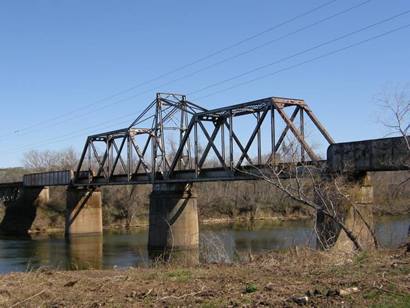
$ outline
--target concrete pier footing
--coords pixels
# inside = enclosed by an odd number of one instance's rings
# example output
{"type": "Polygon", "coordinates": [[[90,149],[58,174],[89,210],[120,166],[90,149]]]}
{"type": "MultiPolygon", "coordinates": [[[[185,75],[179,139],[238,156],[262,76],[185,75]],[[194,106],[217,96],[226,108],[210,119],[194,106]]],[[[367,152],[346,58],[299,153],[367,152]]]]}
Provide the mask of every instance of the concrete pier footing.
{"type": "Polygon", "coordinates": [[[65,235],[69,236],[81,234],[98,233],[102,233],[103,229],[102,218],[102,203],[101,192],[97,190],[78,189],[70,188],[67,190],[66,203],[67,209],[66,218],[65,235]]]}
{"type": "Polygon", "coordinates": [[[28,235],[28,232],[31,227],[36,216],[37,207],[46,205],[49,201],[49,187],[24,187],[20,193],[19,197],[13,201],[5,202],[6,208],[4,217],[0,225],[0,234],[6,235],[19,236],[28,235]]]}
{"type": "MultiPolygon", "coordinates": [[[[365,173],[354,177],[348,184],[348,200],[342,196],[339,200],[340,204],[343,211],[341,215],[343,223],[346,227],[356,237],[362,248],[367,250],[375,248],[375,245],[371,230],[374,230],[373,207],[373,189],[370,173],[365,173]]],[[[332,220],[320,211],[317,214],[316,226],[318,234],[318,246],[324,248],[330,248],[333,250],[347,252],[355,250],[354,244],[349,238],[345,231],[332,220]]]]}
{"type": "Polygon", "coordinates": [[[172,251],[185,251],[189,250],[198,251],[199,245],[199,228],[197,202],[197,196],[191,184],[168,184],[154,185],[150,198],[149,231],[148,248],[151,256],[155,256],[161,253],[166,254],[172,251]]]}

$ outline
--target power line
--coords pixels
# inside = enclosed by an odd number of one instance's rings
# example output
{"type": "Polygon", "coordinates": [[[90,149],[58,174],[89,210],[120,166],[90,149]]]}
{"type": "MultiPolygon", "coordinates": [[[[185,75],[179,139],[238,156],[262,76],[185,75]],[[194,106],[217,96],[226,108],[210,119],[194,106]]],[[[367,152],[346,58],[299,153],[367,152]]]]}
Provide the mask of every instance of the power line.
{"type": "Polygon", "coordinates": [[[254,78],[250,80],[235,84],[235,85],[216,91],[204,96],[195,99],[201,99],[215,95],[247,84],[263,79],[276,75],[282,72],[287,71],[321,59],[328,57],[346,50],[362,45],[366,43],[399,31],[410,27],[410,24],[406,24],[406,25],[395,28],[389,31],[383,32],[382,34],[376,35],[371,37],[349,45],[320,55],[304,61],[298,63],[264,75],[254,78]]]}
{"type": "MultiPolygon", "coordinates": [[[[321,24],[334,18],[340,16],[349,12],[353,10],[361,7],[373,1],[374,0],[366,0],[341,11],[299,28],[284,35],[278,37],[274,39],[242,52],[213,63],[200,69],[180,77],[161,84],[154,88],[148,89],[142,92],[137,93],[133,95],[111,103],[102,106],[96,111],[100,111],[110,107],[132,99],[147,93],[151,93],[161,87],[189,78],[209,69],[217,66],[255,51],[262,48],[269,46],[271,44],[279,41],[321,24]]],[[[75,115],[70,115],[66,120],[76,119],[80,119],[88,117],[87,113],[79,116],[75,115]]],[[[61,123],[54,123],[41,127],[45,128],[50,127],[54,127],[61,123]]],[[[40,129],[33,129],[29,131],[32,133],[40,129]]]]}
{"type": "Polygon", "coordinates": [[[344,14],[363,6],[373,1],[374,0],[367,0],[355,5],[312,23],[297,29],[279,37],[268,41],[264,43],[257,46],[234,55],[213,63],[200,69],[177,78],[162,84],[157,87],[165,86],[185,79],[196,75],[211,68],[218,66],[229,61],[251,53],[257,50],[270,45],[281,40],[306,30],[344,14]]]}
{"type": "MultiPolygon", "coordinates": [[[[202,62],[208,59],[212,58],[229,50],[237,47],[245,43],[290,23],[298,19],[309,15],[338,1],[339,0],[332,0],[324,3],[311,9],[279,23],[257,33],[240,40],[232,44],[222,48],[200,58],[169,71],[143,82],[100,99],[83,107],[82,110],[90,108],[100,103],[130,92],[142,86],[146,85],[170,75],[202,62]]],[[[80,111],[78,107],[76,109],[42,121],[33,124],[14,131],[13,133],[20,133],[27,130],[30,130],[35,127],[42,126],[46,122],[59,120],[67,117],[67,113],[71,115],[76,112],[80,111]]],[[[10,135],[8,133],[0,137],[1,137],[10,135]]],[[[120,102],[126,101],[124,99],[120,102]]]]}
{"type": "MultiPolygon", "coordinates": [[[[204,96],[197,98],[198,99],[202,99],[220,93],[242,86],[250,83],[276,75],[282,72],[288,71],[292,69],[297,68],[306,64],[311,63],[324,58],[337,54],[341,52],[364,44],[371,41],[384,37],[388,35],[405,29],[410,27],[410,23],[393,29],[374,36],[368,38],[331,51],[309,59],[300,62],[270,73],[259,76],[250,80],[235,84],[227,88],[216,91],[204,96]]],[[[69,140],[66,138],[56,141],[59,142],[69,140]]],[[[73,137],[82,136],[80,135],[76,135],[73,137]]],[[[77,133],[77,131],[73,133],[77,133]]]]}
{"type": "MultiPolygon", "coordinates": [[[[268,74],[263,75],[247,81],[236,84],[228,88],[223,89],[209,94],[198,98],[195,99],[200,99],[214,95],[246,84],[265,78],[275,75],[281,72],[289,70],[300,66],[340,52],[354,47],[389,34],[403,29],[410,25],[406,25],[383,33],[347,46],[321,55],[298,63],[284,68],[268,74]]],[[[388,21],[408,13],[410,12],[410,10],[408,10],[390,17],[378,22],[341,36],[342,37],[345,37],[354,33],[357,33],[374,26],[388,21]]],[[[331,41],[337,41],[340,37],[333,40],[331,41]]],[[[323,43],[318,45],[323,45],[323,43]]],[[[73,132],[76,133],[77,131],[73,132]]]]}
{"type": "Polygon", "coordinates": [[[276,64],[283,62],[312,51],[333,43],[354,35],[372,28],[388,22],[405,15],[410,13],[410,10],[408,10],[392,16],[377,22],[340,36],[335,38],[316,45],[293,54],[289,56],[283,57],[275,61],[257,67],[240,74],[231,77],[211,84],[191,92],[187,93],[187,95],[195,94],[203,91],[220,85],[253,73],[261,70],[276,64]]]}
{"type": "MultiPolygon", "coordinates": [[[[83,133],[99,127],[107,127],[106,122],[100,123],[102,122],[100,122],[82,129],[73,131],[67,134],[61,135],[43,140],[39,143],[37,142],[32,144],[26,145],[20,148],[14,149],[13,152],[16,151],[21,151],[27,149],[28,149],[34,146],[45,145],[56,143],[72,139],[78,137],[84,136],[83,133]],[[77,133],[81,132],[81,134],[77,133]]],[[[109,127],[114,126],[121,124],[127,125],[132,119],[128,119],[127,121],[123,121],[115,123],[116,124],[112,123],[109,127]]],[[[113,119],[111,120],[116,120],[121,119],[130,118],[131,114],[127,114],[113,119]]]]}

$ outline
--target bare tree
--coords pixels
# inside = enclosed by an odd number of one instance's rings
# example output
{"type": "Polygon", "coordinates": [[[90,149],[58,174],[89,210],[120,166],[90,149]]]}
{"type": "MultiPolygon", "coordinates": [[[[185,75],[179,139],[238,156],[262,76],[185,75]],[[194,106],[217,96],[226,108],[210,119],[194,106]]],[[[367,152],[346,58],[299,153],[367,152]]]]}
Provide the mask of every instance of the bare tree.
{"type": "MultiPolygon", "coordinates": [[[[397,86],[393,89],[391,88],[384,91],[377,97],[377,101],[384,112],[384,115],[381,120],[384,126],[388,128],[390,134],[401,135],[404,139],[404,143],[407,148],[410,161],[410,84],[403,86],[397,86]]],[[[397,187],[393,193],[396,200],[401,190],[410,180],[410,173],[397,187]]],[[[410,225],[408,233],[409,237],[407,245],[407,251],[410,251],[410,225]]]]}
{"type": "Polygon", "coordinates": [[[410,84],[403,86],[398,86],[393,89],[387,89],[377,96],[377,102],[381,107],[383,111],[383,116],[381,117],[381,121],[385,127],[389,128],[389,134],[400,135],[404,137],[407,149],[408,149],[410,153],[410,84]]]}
{"type": "MultiPolygon", "coordinates": [[[[376,101],[383,112],[383,116],[379,118],[381,122],[388,130],[388,135],[397,135],[402,136],[409,155],[410,157],[410,84],[387,88],[377,96],[376,101]]],[[[398,189],[410,180],[410,174],[406,179],[399,184],[398,189]]]]}
{"type": "Polygon", "coordinates": [[[69,148],[64,150],[58,151],[48,151],[50,150],[42,151],[33,150],[24,154],[23,161],[25,168],[38,172],[43,171],[65,170],[70,169],[75,169],[78,161],[78,155],[73,148],[69,148]]]}
{"type": "Polygon", "coordinates": [[[315,231],[319,242],[322,248],[327,249],[334,245],[342,229],[357,250],[363,250],[363,244],[359,239],[361,234],[346,224],[345,218],[349,210],[353,210],[366,227],[366,232],[370,234],[375,245],[377,248],[377,241],[370,222],[367,221],[365,217],[358,208],[356,203],[352,197],[352,192],[355,188],[353,184],[347,178],[340,176],[327,174],[320,165],[300,163],[297,154],[296,146],[289,142],[286,148],[286,153],[281,154],[280,157],[286,156],[286,162],[273,165],[270,166],[269,171],[258,169],[254,166],[257,170],[260,178],[278,189],[286,195],[292,200],[308,208],[315,210],[317,214],[317,218],[315,224],[315,231]],[[288,157],[294,153],[293,159],[288,157]]]}

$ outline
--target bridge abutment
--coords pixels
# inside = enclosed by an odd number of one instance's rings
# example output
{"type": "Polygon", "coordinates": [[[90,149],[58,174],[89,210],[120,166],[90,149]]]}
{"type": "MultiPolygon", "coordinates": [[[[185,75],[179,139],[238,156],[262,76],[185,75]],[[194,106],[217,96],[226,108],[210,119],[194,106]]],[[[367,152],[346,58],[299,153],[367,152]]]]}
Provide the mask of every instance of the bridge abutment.
{"type": "Polygon", "coordinates": [[[102,233],[103,229],[102,218],[102,203],[101,192],[97,190],[82,189],[68,188],[66,194],[66,220],[65,231],[66,237],[83,234],[96,233],[102,233]]]}
{"type": "Polygon", "coordinates": [[[199,224],[198,219],[197,196],[191,184],[184,183],[182,184],[166,184],[154,185],[150,198],[149,229],[148,249],[151,257],[164,256],[166,259],[171,252],[173,256],[184,258],[188,255],[181,253],[184,251],[192,251],[188,254],[198,262],[199,236],[199,224]]]}
{"type": "Polygon", "coordinates": [[[28,235],[28,232],[32,225],[36,216],[37,207],[46,205],[49,201],[49,187],[23,187],[17,199],[12,201],[5,201],[6,208],[4,217],[0,225],[0,233],[5,235],[20,236],[28,235]]]}
{"type": "MultiPolygon", "coordinates": [[[[374,230],[373,207],[374,200],[373,193],[373,187],[370,173],[366,172],[350,178],[347,184],[347,192],[346,196],[340,196],[336,202],[339,203],[339,207],[340,214],[339,218],[345,226],[357,239],[362,249],[368,250],[375,248],[375,244],[372,234],[372,230],[374,230]]],[[[355,249],[354,243],[349,238],[345,231],[332,219],[323,213],[323,211],[317,211],[316,223],[318,242],[318,246],[322,248],[330,248],[337,251],[349,252],[355,249]]]]}

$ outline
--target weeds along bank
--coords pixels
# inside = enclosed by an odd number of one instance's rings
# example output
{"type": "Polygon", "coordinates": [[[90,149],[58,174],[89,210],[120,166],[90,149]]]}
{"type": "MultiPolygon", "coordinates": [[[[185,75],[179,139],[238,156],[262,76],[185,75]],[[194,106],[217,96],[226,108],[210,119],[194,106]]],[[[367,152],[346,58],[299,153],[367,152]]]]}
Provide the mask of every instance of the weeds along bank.
{"type": "MultiPolygon", "coordinates": [[[[314,217],[313,212],[297,203],[268,183],[261,181],[250,181],[246,182],[222,182],[202,183],[194,184],[198,194],[198,202],[200,214],[200,220],[208,222],[229,221],[238,221],[258,219],[296,219],[314,217]]],[[[146,225],[148,221],[149,197],[152,188],[149,184],[142,186],[115,186],[102,188],[103,203],[104,207],[103,217],[104,227],[146,225]]],[[[375,201],[374,211],[379,215],[405,214],[410,212],[410,185],[401,184],[408,176],[409,172],[387,172],[383,173],[375,173],[373,179],[374,183],[375,201]]],[[[65,188],[61,187],[50,188],[50,202],[46,206],[37,209],[37,215],[31,230],[38,231],[64,227],[65,203],[65,188]]],[[[29,172],[21,168],[0,170],[0,181],[15,181],[21,179],[22,174],[29,172]]],[[[4,212],[4,206],[1,206],[0,212],[4,212]]]]}
{"type": "Polygon", "coordinates": [[[96,270],[61,272],[44,269],[28,273],[12,273],[0,277],[1,290],[0,307],[140,307],[144,306],[159,307],[293,307],[305,306],[316,307],[410,307],[410,254],[403,249],[340,255],[306,249],[294,249],[280,253],[269,253],[254,256],[251,261],[235,264],[207,264],[193,267],[182,264],[157,264],[150,268],[136,268],[100,271],[96,270]]]}

